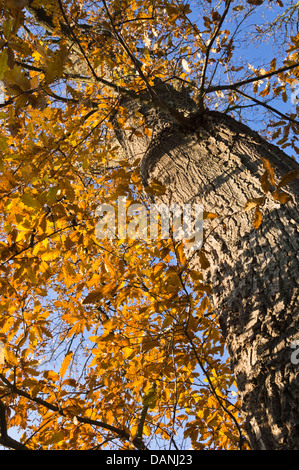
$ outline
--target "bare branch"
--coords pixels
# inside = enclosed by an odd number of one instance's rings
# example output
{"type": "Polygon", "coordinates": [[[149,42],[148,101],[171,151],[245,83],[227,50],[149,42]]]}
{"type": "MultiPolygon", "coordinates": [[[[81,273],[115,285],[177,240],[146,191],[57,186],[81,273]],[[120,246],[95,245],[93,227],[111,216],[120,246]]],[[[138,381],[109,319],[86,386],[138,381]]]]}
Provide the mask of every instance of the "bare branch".
{"type": "Polygon", "coordinates": [[[5,405],[0,400],[0,444],[4,446],[5,447],[11,448],[17,450],[29,450],[27,446],[12,438],[7,434],[6,408],[5,405]]]}
{"type": "Polygon", "coordinates": [[[231,2],[231,0],[227,0],[226,3],[224,11],[221,18],[207,47],[205,57],[203,69],[200,82],[199,91],[199,97],[200,109],[203,109],[203,102],[204,90],[205,78],[209,59],[209,55],[213,44],[218,35],[218,34],[227,14],[228,13],[231,2]]]}

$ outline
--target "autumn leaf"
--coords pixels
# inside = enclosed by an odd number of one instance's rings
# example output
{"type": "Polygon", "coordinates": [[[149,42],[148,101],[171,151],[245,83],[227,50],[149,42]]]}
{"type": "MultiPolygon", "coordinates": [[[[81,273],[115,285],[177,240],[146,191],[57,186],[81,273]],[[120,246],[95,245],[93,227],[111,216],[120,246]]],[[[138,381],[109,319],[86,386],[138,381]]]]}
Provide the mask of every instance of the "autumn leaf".
{"type": "Polygon", "coordinates": [[[8,70],[7,59],[7,51],[5,48],[0,54],[0,80],[2,80],[4,76],[6,71],[8,70]]]}
{"type": "Polygon", "coordinates": [[[57,444],[61,442],[65,439],[64,433],[61,431],[57,432],[54,432],[52,436],[44,441],[43,444],[44,445],[48,446],[49,445],[57,444]]]}
{"type": "Polygon", "coordinates": [[[200,264],[202,268],[203,269],[207,269],[210,265],[210,263],[204,251],[199,249],[198,254],[200,260],[200,264]]]}
{"type": "Polygon", "coordinates": [[[145,406],[148,407],[150,409],[154,409],[156,405],[157,399],[157,395],[156,386],[154,383],[154,385],[150,387],[146,393],[144,394],[142,402],[144,407],[145,406]]]}
{"type": "Polygon", "coordinates": [[[277,190],[286,185],[293,180],[297,178],[299,178],[299,170],[292,170],[284,176],[278,184],[277,186],[277,190]]]}
{"type": "Polygon", "coordinates": [[[35,198],[34,198],[28,193],[26,193],[22,195],[21,200],[26,206],[36,209],[40,209],[42,206],[40,202],[35,198]]]}
{"type": "Polygon", "coordinates": [[[257,207],[255,206],[260,206],[264,204],[265,200],[265,197],[261,197],[257,198],[253,198],[248,200],[245,205],[244,208],[245,211],[248,212],[253,208],[257,207]]]}
{"type": "Polygon", "coordinates": [[[259,228],[262,222],[262,214],[259,208],[259,206],[257,206],[255,210],[254,216],[253,223],[254,228],[257,229],[259,228]]]}
{"type": "Polygon", "coordinates": [[[145,190],[147,194],[162,195],[165,193],[166,189],[166,188],[162,183],[155,179],[154,179],[149,186],[146,187],[145,190]]]}
{"type": "Polygon", "coordinates": [[[266,170],[260,178],[261,186],[263,190],[266,194],[270,191],[270,186],[271,188],[270,182],[268,177],[268,173],[266,170]]]}
{"type": "Polygon", "coordinates": [[[262,160],[264,167],[265,168],[268,179],[271,185],[275,186],[274,170],[272,164],[267,159],[263,158],[262,159],[262,160]]]}
{"type": "Polygon", "coordinates": [[[272,194],[273,198],[275,201],[280,203],[283,204],[287,203],[291,198],[291,196],[287,193],[281,190],[275,190],[272,194]]]}
{"type": "Polygon", "coordinates": [[[257,6],[258,5],[262,5],[264,1],[265,0],[247,0],[247,3],[251,4],[249,5],[253,5],[257,6]]]}
{"type": "Polygon", "coordinates": [[[86,296],[82,302],[83,305],[92,304],[98,301],[103,295],[102,290],[96,290],[92,292],[91,292],[86,296]]]}
{"type": "Polygon", "coordinates": [[[212,219],[210,220],[217,218],[218,216],[218,214],[211,212],[203,211],[203,219],[212,219]]]}

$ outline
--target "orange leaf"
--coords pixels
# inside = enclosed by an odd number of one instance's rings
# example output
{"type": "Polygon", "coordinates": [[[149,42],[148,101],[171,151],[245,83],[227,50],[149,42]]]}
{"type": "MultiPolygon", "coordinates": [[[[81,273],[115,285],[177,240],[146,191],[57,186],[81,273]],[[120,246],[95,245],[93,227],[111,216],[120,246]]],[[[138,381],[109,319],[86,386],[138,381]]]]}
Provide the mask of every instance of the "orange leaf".
{"type": "Polygon", "coordinates": [[[13,366],[17,366],[18,364],[18,360],[16,356],[15,355],[12,350],[11,351],[7,345],[5,345],[4,352],[4,356],[6,360],[9,364],[13,366]]]}
{"type": "Polygon", "coordinates": [[[264,204],[265,200],[265,199],[264,195],[263,197],[249,199],[246,203],[244,207],[244,210],[247,212],[251,210],[253,208],[264,204]]]}
{"type": "Polygon", "coordinates": [[[73,355],[72,351],[68,351],[68,352],[65,357],[63,361],[62,362],[59,373],[60,377],[63,378],[69,365],[73,355]]]}
{"type": "Polygon", "coordinates": [[[257,205],[255,212],[253,221],[253,225],[255,229],[258,229],[260,227],[262,220],[262,214],[258,206],[257,205]]]}
{"type": "Polygon", "coordinates": [[[268,179],[268,173],[266,170],[261,177],[260,180],[262,188],[265,193],[268,193],[270,189],[270,183],[268,179]]]}

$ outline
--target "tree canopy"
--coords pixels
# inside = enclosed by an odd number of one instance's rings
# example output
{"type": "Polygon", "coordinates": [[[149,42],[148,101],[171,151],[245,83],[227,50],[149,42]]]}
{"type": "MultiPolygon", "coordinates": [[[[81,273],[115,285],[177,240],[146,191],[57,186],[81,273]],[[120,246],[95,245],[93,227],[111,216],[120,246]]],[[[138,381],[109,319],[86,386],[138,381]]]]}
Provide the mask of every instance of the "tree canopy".
{"type": "MultiPolygon", "coordinates": [[[[206,107],[227,113],[256,127],[263,136],[297,158],[299,62],[298,2],[251,0],[241,2],[205,0],[186,1],[152,0],[101,0],[97,1],[65,0],[1,0],[0,75],[3,90],[0,108],[0,339],[4,350],[0,368],[0,444],[17,449],[183,449],[186,445],[194,449],[249,449],[243,431],[238,393],[217,319],[209,302],[210,285],[204,283],[202,273],[209,265],[204,246],[198,252],[202,272],[192,266],[192,255],[187,257],[183,242],[171,237],[157,240],[121,237],[99,239],[96,234],[98,204],[117,205],[118,197],[125,197],[127,210],[132,203],[139,203],[149,210],[149,196],[163,193],[165,189],[158,180],[144,190],[136,159],[133,163],[121,151],[114,133],[115,123],[131,136],[151,136],[155,129],[149,126],[141,112],[131,112],[125,104],[126,97],[164,113],[173,121],[191,126],[196,114],[206,107]],[[162,101],[157,90],[161,83],[186,94],[198,108],[189,111],[162,101]],[[18,437],[11,435],[12,428],[18,429],[18,437]]],[[[272,166],[264,159],[265,174],[261,179],[261,190],[283,204],[288,202],[287,184],[299,174],[294,172],[277,182],[272,166]]],[[[244,211],[252,211],[252,223],[257,231],[262,221],[263,197],[246,203],[244,211]]],[[[215,208],[215,213],[204,213],[203,218],[224,220],[215,208]]]]}

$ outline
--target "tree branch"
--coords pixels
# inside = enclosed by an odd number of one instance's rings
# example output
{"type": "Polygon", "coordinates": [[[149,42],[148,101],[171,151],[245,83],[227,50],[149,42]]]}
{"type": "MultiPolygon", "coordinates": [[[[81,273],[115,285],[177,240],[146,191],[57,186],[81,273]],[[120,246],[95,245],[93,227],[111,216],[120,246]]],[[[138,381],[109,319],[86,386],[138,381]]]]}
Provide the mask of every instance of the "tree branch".
{"type": "MultiPolygon", "coordinates": [[[[163,112],[169,116],[174,121],[181,126],[186,128],[190,127],[190,120],[175,108],[170,106],[162,101],[159,96],[155,96],[154,90],[150,86],[149,96],[145,95],[143,90],[140,92],[125,88],[97,75],[87,55],[83,49],[69,22],[63,7],[61,0],[57,0],[64,20],[66,24],[64,24],[60,21],[61,32],[71,41],[73,47],[75,42],[77,52],[82,54],[91,72],[92,76],[91,78],[85,77],[85,81],[92,81],[103,85],[113,90],[121,97],[126,97],[137,102],[150,106],[163,112]]],[[[43,8],[37,8],[32,6],[30,1],[30,5],[26,8],[34,15],[35,20],[45,28],[51,32],[55,30],[53,19],[46,12],[43,8]]],[[[137,60],[131,52],[123,40],[120,35],[116,35],[116,40],[118,40],[122,46],[126,48],[127,53],[137,67],[137,60]]],[[[142,74],[142,77],[147,84],[147,78],[142,74]]],[[[137,70],[142,73],[139,64],[137,70]]],[[[72,76],[69,72],[67,77],[72,78],[72,76]]],[[[74,77],[78,78],[75,74],[74,77]]]]}
{"type": "Polygon", "coordinates": [[[281,117],[292,122],[297,125],[299,125],[299,121],[298,121],[287,115],[279,111],[266,103],[259,100],[245,93],[240,90],[236,89],[235,91],[246,98],[251,100],[257,104],[262,106],[274,113],[275,113],[281,117]]]}
{"type": "Polygon", "coordinates": [[[149,407],[148,405],[144,405],[142,409],[139,421],[135,438],[142,439],[143,429],[145,421],[149,407]]]}

